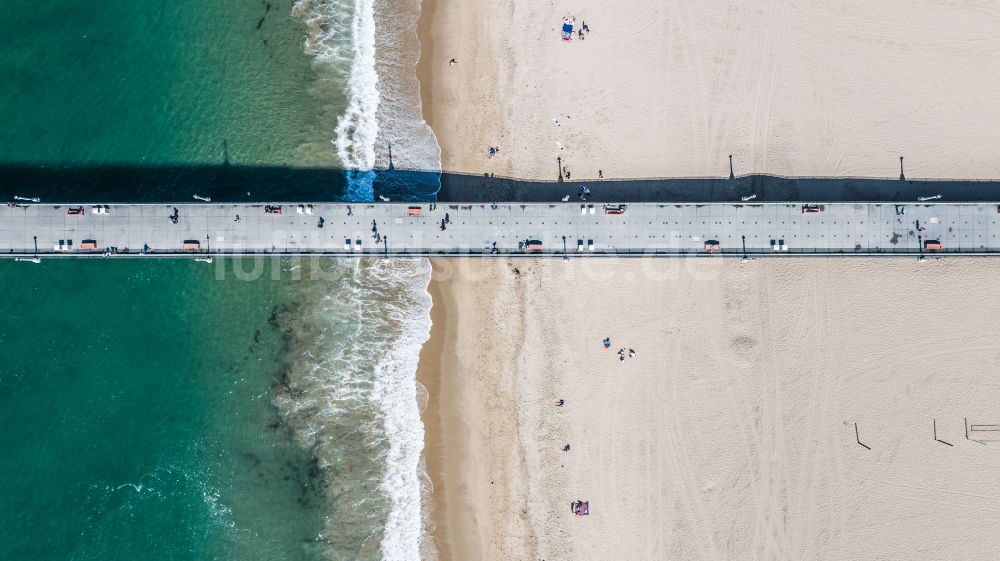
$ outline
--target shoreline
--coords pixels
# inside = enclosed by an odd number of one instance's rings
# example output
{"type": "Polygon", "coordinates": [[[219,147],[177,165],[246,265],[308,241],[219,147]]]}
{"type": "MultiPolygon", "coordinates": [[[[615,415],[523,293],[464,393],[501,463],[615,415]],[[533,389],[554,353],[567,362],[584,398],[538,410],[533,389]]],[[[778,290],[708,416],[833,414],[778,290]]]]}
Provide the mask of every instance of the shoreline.
{"type": "MultiPolygon", "coordinates": [[[[417,23],[416,32],[420,49],[420,54],[416,66],[416,76],[420,86],[421,110],[424,121],[432,131],[436,138],[439,136],[434,124],[434,105],[432,64],[431,62],[434,57],[434,42],[431,30],[431,24],[437,12],[438,0],[421,0],[421,8],[417,23]]],[[[438,137],[439,149],[441,141],[438,137]]]]}
{"type": "Polygon", "coordinates": [[[420,90],[423,118],[432,131],[441,151],[441,171],[478,174],[484,171],[506,176],[515,176],[511,150],[505,149],[494,157],[487,156],[488,147],[505,145],[513,130],[506,99],[516,63],[513,58],[496,54],[512,52],[506,35],[498,30],[496,22],[510,20],[512,16],[508,6],[484,2],[462,2],[454,0],[422,0],[420,16],[416,22],[421,54],[416,69],[420,90]]]}
{"type": "MultiPolygon", "coordinates": [[[[457,489],[450,478],[462,479],[465,472],[462,456],[462,442],[468,440],[468,434],[463,439],[462,420],[458,405],[462,402],[451,394],[462,394],[461,388],[452,387],[450,374],[457,372],[456,346],[459,306],[453,294],[453,282],[435,280],[433,272],[428,290],[433,302],[430,314],[432,325],[429,338],[421,350],[416,374],[418,383],[424,387],[427,401],[421,413],[424,429],[424,446],[423,455],[427,476],[431,482],[431,510],[429,518],[432,522],[431,536],[438,561],[448,561],[454,559],[476,559],[473,553],[476,549],[469,539],[476,528],[463,514],[469,506],[462,503],[461,489],[457,489]]],[[[435,259],[430,259],[433,271],[435,259]]]]}
{"type": "Polygon", "coordinates": [[[533,351],[524,353],[524,341],[538,333],[531,323],[552,324],[525,311],[527,304],[522,284],[508,280],[538,268],[539,264],[528,262],[432,259],[433,274],[428,290],[433,300],[431,335],[421,352],[416,379],[426,390],[427,401],[421,415],[424,425],[424,463],[432,486],[431,501],[432,538],[438,561],[548,558],[552,543],[566,544],[557,534],[565,531],[563,516],[554,515],[552,506],[536,499],[537,490],[564,480],[552,470],[561,452],[536,450],[539,432],[550,432],[549,422],[522,405],[549,401],[557,392],[551,383],[523,384],[519,379],[529,362],[538,357],[533,351]],[[507,317],[502,332],[497,332],[497,317],[507,317]]]}

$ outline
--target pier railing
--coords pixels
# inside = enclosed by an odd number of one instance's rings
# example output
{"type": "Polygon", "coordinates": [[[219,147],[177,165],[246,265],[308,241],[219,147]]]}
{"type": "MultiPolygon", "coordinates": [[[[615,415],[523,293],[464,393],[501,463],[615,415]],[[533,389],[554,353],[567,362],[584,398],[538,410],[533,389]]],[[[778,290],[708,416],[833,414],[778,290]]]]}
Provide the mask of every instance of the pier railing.
{"type": "Polygon", "coordinates": [[[901,204],[871,203],[826,203],[817,208],[793,203],[632,203],[605,205],[590,202],[421,204],[413,203],[316,204],[278,203],[268,205],[227,203],[74,205],[28,204],[0,207],[0,256],[19,257],[39,255],[86,257],[162,256],[167,257],[252,256],[423,256],[678,257],[896,256],[993,255],[1000,252],[1000,214],[996,203],[930,202],[901,204]]]}

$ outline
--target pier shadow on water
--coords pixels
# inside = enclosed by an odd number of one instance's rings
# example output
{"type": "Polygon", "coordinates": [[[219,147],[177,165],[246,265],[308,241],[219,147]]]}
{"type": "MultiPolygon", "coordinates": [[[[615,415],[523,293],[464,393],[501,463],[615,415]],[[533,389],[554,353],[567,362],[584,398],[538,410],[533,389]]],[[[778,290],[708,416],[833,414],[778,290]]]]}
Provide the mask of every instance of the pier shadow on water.
{"type": "Polygon", "coordinates": [[[742,197],[755,196],[751,202],[917,202],[918,197],[941,195],[940,202],[980,202],[1000,200],[1000,180],[917,180],[878,178],[823,178],[753,175],[730,178],[584,179],[569,181],[531,181],[483,175],[385,169],[364,173],[335,168],[299,168],[274,166],[200,165],[143,166],[139,165],[46,165],[0,164],[0,197],[9,202],[16,196],[41,198],[43,202],[164,203],[196,202],[193,196],[210,197],[213,202],[325,202],[350,200],[358,181],[372,180],[373,198],[385,197],[394,201],[484,202],[558,202],[568,196],[569,202],[577,202],[583,185],[590,189],[589,202],[740,202],[742,197]]]}

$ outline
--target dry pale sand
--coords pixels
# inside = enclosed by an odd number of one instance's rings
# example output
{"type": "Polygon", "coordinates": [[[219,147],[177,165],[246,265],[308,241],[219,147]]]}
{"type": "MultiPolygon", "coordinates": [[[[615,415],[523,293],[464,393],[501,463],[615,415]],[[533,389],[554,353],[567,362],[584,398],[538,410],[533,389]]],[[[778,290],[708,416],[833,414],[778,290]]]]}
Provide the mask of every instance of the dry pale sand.
{"type": "MultiPolygon", "coordinates": [[[[1000,337],[995,326],[1000,304],[1000,276],[993,261],[973,258],[928,261],[860,259],[712,260],[435,261],[433,334],[421,359],[420,376],[432,396],[425,410],[428,464],[434,485],[435,538],[443,561],[620,559],[625,560],[993,560],[1000,549],[1000,442],[977,443],[966,439],[964,418],[974,425],[1000,424],[1000,337]],[[573,517],[569,503],[578,497],[590,501],[591,516],[573,517]],[[615,352],[634,347],[638,356],[620,362],[615,352]],[[856,444],[854,422],[871,450],[856,444]],[[612,350],[601,349],[604,336],[612,338],[612,350]],[[935,418],[939,437],[953,447],[932,439],[935,418]]],[[[1000,438],[1000,433],[974,432],[973,438],[1000,438]]]]}
{"type": "Polygon", "coordinates": [[[605,177],[728,176],[728,154],[733,154],[735,174],[764,173],[800,176],[899,176],[899,156],[904,156],[908,178],[1000,178],[1000,160],[994,150],[1000,143],[1000,4],[992,0],[822,0],[683,1],[679,0],[559,0],[542,2],[506,0],[426,0],[421,21],[422,58],[420,71],[426,116],[440,141],[445,171],[490,172],[528,178],[555,178],[560,155],[575,178],[594,178],[602,168],[605,177]],[[584,41],[561,42],[559,30],[562,16],[569,14],[592,29],[584,41]],[[488,146],[500,146],[499,158],[489,159],[488,146]]]}

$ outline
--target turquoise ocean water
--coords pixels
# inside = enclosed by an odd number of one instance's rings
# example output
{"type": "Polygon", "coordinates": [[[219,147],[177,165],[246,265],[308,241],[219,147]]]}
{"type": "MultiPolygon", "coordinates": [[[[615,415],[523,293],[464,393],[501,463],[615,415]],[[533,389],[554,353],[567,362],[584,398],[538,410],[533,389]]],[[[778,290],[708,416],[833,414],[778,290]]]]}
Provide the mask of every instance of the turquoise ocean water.
{"type": "MultiPolygon", "coordinates": [[[[0,52],[0,67],[4,85],[0,89],[0,161],[49,164],[72,163],[107,164],[222,163],[225,143],[233,163],[264,164],[330,165],[337,162],[331,141],[337,109],[347,103],[335,87],[325,90],[326,100],[309,93],[318,79],[303,49],[305,25],[293,16],[289,0],[258,1],[181,0],[144,2],[106,0],[99,3],[14,0],[0,20],[0,34],[7,44],[0,52]],[[325,104],[333,109],[326,114],[321,110],[325,104]]],[[[347,68],[330,78],[343,81],[347,68]]]]}
{"type": "Polygon", "coordinates": [[[6,428],[0,435],[4,532],[0,540],[0,557],[7,559],[318,559],[312,539],[320,533],[322,509],[310,487],[315,486],[309,454],[289,441],[268,393],[281,373],[280,334],[268,321],[272,308],[284,306],[289,294],[273,282],[214,282],[211,271],[187,262],[140,263],[51,262],[29,271],[0,261],[0,277],[6,286],[17,285],[17,295],[0,303],[0,343],[7,358],[0,380],[0,415],[6,428]]]}
{"type": "MultiPolygon", "coordinates": [[[[441,160],[435,139],[422,119],[415,67],[420,51],[414,28],[421,7],[418,0],[184,0],[142,2],[109,0],[93,5],[72,0],[12,0],[0,21],[0,37],[5,38],[0,64],[0,165],[97,166],[113,177],[117,166],[142,167],[223,165],[350,169],[347,191],[327,193],[323,184],[316,185],[316,197],[372,198],[372,174],[365,170],[388,167],[390,146],[398,169],[439,169],[441,160]]],[[[190,191],[177,184],[177,197],[190,201],[190,191]]],[[[100,191],[99,181],[87,181],[100,191]]]]}
{"type": "Polygon", "coordinates": [[[0,260],[0,281],[9,294],[0,304],[0,344],[5,356],[0,384],[0,493],[3,498],[0,559],[146,560],[415,559],[421,532],[419,457],[422,439],[413,373],[417,353],[429,330],[428,265],[422,261],[309,262],[263,261],[241,265],[220,261],[211,266],[185,261],[132,261],[46,261],[37,268],[0,260]]]}
{"type": "MultiPolygon", "coordinates": [[[[425,548],[419,456],[423,439],[414,380],[417,353],[429,330],[428,263],[419,261],[306,262],[66,261],[46,260],[37,266],[0,260],[0,348],[5,356],[0,372],[0,524],[0,559],[135,560],[417,559],[425,548]]],[[[419,54],[414,29],[420,6],[417,0],[208,0],[136,1],[12,0],[0,20],[0,165],[95,168],[220,165],[352,168],[348,199],[371,199],[371,168],[385,165],[391,143],[396,167],[439,167],[436,142],[421,119],[414,65],[419,54]]]]}

